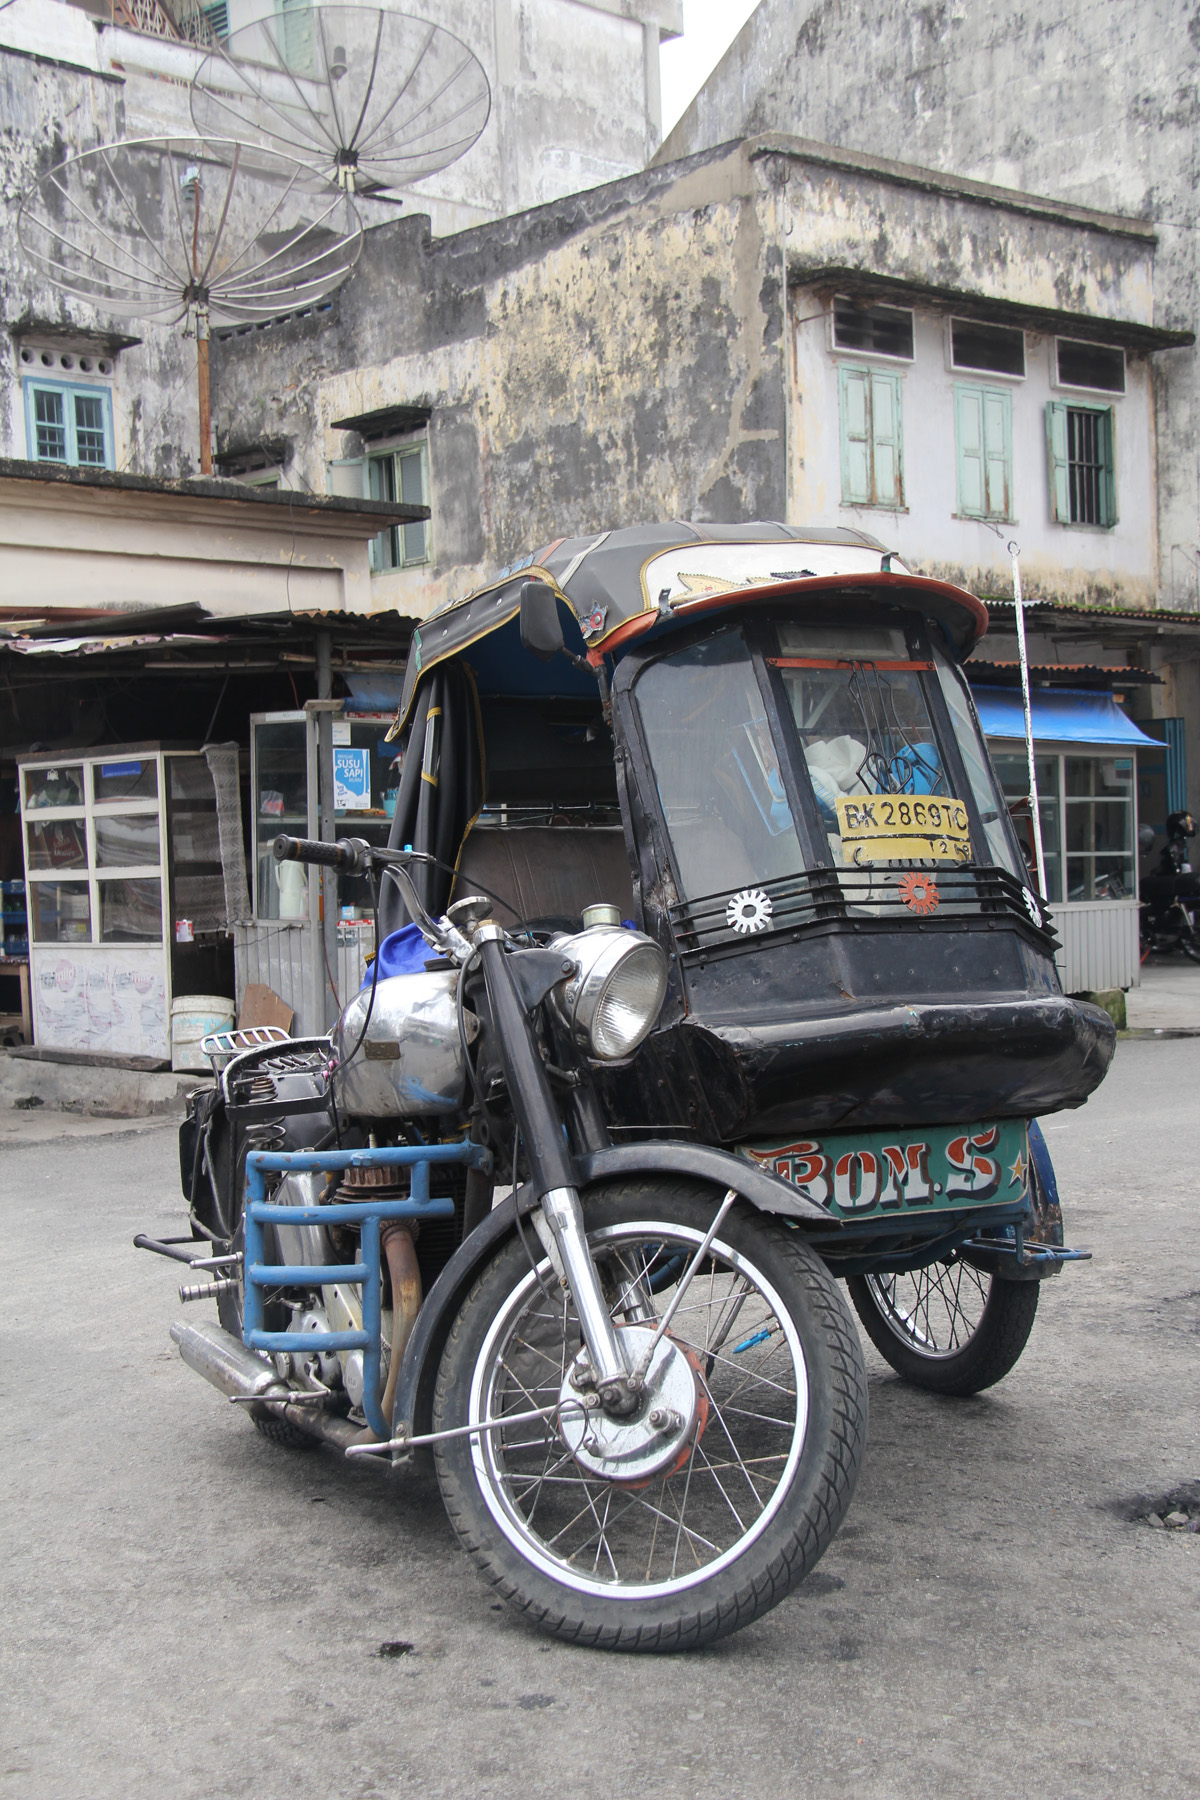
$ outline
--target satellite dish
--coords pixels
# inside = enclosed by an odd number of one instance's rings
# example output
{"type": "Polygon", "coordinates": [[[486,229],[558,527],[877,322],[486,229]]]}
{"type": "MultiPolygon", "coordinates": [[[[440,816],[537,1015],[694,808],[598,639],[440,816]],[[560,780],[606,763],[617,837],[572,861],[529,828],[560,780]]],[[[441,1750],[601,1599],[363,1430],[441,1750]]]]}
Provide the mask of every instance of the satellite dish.
{"type": "Polygon", "coordinates": [[[261,321],[313,304],[337,287],[353,266],[361,247],[362,226],[350,199],[318,185],[302,164],[256,146],[207,139],[167,138],[133,140],[101,146],[71,157],[42,176],[21,203],[17,235],[28,257],[54,284],[115,315],[172,323],[202,311],[213,324],[261,321]]]}
{"type": "Polygon", "coordinates": [[[43,175],[23,199],[18,217],[18,240],[33,265],[55,285],[113,315],[171,324],[185,320],[197,339],[200,394],[202,472],[211,473],[208,378],[209,325],[264,321],[315,304],[335,289],[352,269],[362,246],[362,225],[348,195],[322,186],[302,164],[261,147],[216,140],[165,138],[132,140],[98,147],[69,158],[43,175]]]}
{"type": "Polygon", "coordinates": [[[195,74],[191,91],[192,119],[199,133],[253,139],[301,161],[327,181],[352,192],[371,193],[403,185],[444,169],[468,151],[485,127],[490,109],[490,85],[480,61],[462,41],[440,26],[403,13],[356,6],[289,7],[237,30],[210,52],[195,74]]]}

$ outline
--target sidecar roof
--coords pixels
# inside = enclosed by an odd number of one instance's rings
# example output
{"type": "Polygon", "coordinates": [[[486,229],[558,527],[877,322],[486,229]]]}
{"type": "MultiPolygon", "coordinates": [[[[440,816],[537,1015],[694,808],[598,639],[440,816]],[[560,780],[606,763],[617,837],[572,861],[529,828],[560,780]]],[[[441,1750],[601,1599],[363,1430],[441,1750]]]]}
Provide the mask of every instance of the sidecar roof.
{"type": "Polygon", "coordinates": [[[672,521],[556,540],[501,573],[489,584],[440,608],[414,632],[402,700],[393,733],[403,729],[419,679],[441,661],[465,653],[492,692],[525,693],[575,691],[569,665],[558,659],[552,671],[521,649],[517,625],[522,584],[531,578],[547,581],[558,595],[567,646],[597,662],[650,631],[753,599],[825,593],[831,597],[881,588],[941,620],[959,654],[964,657],[988,628],[985,605],[963,587],[912,574],[880,540],[854,530],[793,527],[772,522],[731,525],[672,521]]]}

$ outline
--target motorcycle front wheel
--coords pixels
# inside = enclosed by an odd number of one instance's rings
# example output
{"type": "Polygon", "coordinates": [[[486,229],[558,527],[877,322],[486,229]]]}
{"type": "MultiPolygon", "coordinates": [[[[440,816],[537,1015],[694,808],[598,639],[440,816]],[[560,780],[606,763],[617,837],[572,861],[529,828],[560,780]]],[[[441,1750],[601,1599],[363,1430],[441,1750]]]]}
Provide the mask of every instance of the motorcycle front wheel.
{"type": "Polygon", "coordinates": [[[943,1395],[967,1397],[993,1385],[1010,1372],[1025,1348],[1037,1310],[1040,1283],[1007,1281],[954,1258],[914,1271],[849,1278],[847,1285],[854,1307],[872,1343],[894,1370],[912,1384],[943,1395]]]}
{"type": "MultiPolygon", "coordinates": [[[[485,1424],[493,1429],[440,1443],[435,1460],[443,1497],[458,1536],[487,1580],[541,1629],[581,1645],[625,1651],[672,1651],[704,1645],[741,1627],[779,1602],[816,1565],[849,1507],[865,1443],[867,1396],[862,1352],[840,1289],[797,1232],[739,1205],[728,1215],[674,1316],[660,1352],[669,1373],[654,1391],[655,1358],[640,1409],[626,1421],[581,1411],[571,1368],[582,1347],[577,1315],[530,1228],[499,1251],[464,1301],[442,1357],[434,1402],[434,1430],[485,1424]],[[653,1421],[665,1419],[667,1451],[654,1441],[653,1421]]],[[[589,1241],[616,1328],[648,1343],[714,1217],[713,1191],[690,1182],[608,1184],[584,1198],[589,1241]]]]}

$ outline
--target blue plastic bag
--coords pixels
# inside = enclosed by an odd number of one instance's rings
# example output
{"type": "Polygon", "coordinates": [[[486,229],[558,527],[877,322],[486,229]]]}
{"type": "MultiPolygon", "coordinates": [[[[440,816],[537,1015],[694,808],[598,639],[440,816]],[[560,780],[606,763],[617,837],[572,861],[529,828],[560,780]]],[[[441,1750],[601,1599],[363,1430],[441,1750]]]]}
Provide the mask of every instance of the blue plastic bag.
{"type": "MultiPolygon", "coordinates": [[[[430,947],[416,925],[410,924],[385,936],[378,950],[378,978],[382,979],[397,975],[425,972],[425,962],[436,954],[430,947]]],[[[360,991],[371,986],[373,977],[372,968],[367,967],[360,991]]]]}

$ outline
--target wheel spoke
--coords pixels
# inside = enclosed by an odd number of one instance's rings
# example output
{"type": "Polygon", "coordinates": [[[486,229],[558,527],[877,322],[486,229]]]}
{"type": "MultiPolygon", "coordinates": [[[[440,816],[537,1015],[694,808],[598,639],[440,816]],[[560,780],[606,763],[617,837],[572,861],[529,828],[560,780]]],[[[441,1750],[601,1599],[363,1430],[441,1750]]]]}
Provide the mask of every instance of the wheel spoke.
{"type": "Polygon", "coordinates": [[[958,1355],[970,1344],[979,1328],[990,1293],[990,1278],[958,1258],[900,1275],[891,1274],[866,1277],[866,1288],[889,1331],[916,1355],[934,1360],[958,1355]]]}
{"type": "MultiPolygon", "coordinates": [[[[798,1338],[773,1299],[770,1280],[722,1247],[718,1236],[699,1267],[665,1337],[676,1363],[684,1351],[697,1384],[695,1423],[687,1453],[642,1485],[606,1479],[596,1451],[580,1462],[564,1442],[562,1421],[547,1419],[544,1437],[518,1426],[510,1442],[503,1429],[472,1443],[473,1464],[490,1507],[509,1535],[570,1582],[633,1594],[641,1587],[694,1580],[716,1561],[727,1559],[783,1500],[786,1470],[798,1451],[806,1425],[807,1374],[798,1338]]],[[[528,1273],[497,1323],[480,1421],[549,1404],[563,1391],[581,1343],[577,1316],[566,1292],[560,1310],[528,1273]]],[[[655,1328],[694,1259],[702,1237],[657,1227],[614,1226],[592,1243],[616,1330],[655,1328]]],[[[621,1446],[621,1420],[609,1417],[599,1439],[621,1446]]]]}

